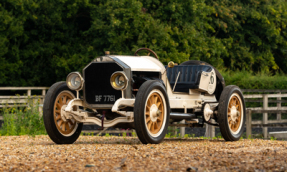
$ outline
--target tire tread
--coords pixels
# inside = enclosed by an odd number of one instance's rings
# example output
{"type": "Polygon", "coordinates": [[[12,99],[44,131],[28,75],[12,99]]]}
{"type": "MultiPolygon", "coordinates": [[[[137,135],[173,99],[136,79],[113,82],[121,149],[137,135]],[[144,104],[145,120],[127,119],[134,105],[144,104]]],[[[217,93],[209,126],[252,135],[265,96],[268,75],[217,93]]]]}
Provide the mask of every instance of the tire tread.
{"type": "Polygon", "coordinates": [[[68,90],[70,91],[66,85],[66,82],[62,81],[60,82],[58,82],[52,85],[48,91],[45,97],[45,100],[43,106],[43,117],[45,128],[47,132],[47,133],[51,139],[52,140],[57,144],[71,144],[75,142],[78,138],[81,132],[83,125],[84,124],[80,123],[79,122],[78,127],[74,134],[68,137],[62,135],[57,129],[54,122],[53,112],[54,102],[58,92],[62,90],[68,90]]]}
{"type": "Polygon", "coordinates": [[[167,131],[168,124],[169,120],[169,115],[170,111],[169,106],[169,102],[167,94],[164,86],[158,81],[152,80],[148,80],[141,85],[137,94],[135,102],[134,115],[135,128],[137,135],[139,139],[143,144],[147,144],[149,143],[153,144],[157,144],[161,142],[164,138],[167,131]],[[152,139],[149,135],[145,129],[145,122],[142,117],[144,110],[145,106],[146,98],[150,91],[156,87],[161,88],[161,92],[163,93],[166,103],[167,112],[166,121],[165,128],[163,132],[158,138],[157,140],[152,139]]]}
{"type": "Polygon", "coordinates": [[[230,85],[225,87],[220,97],[218,109],[218,120],[220,131],[223,137],[226,141],[235,141],[239,140],[244,130],[245,118],[246,118],[245,108],[245,104],[244,100],[243,95],[239,87],[234,85],[230,85]],[[229,131],[229,126],[227,122],[228,118],[226,114],[227,107],[229,102],[229,99],[232,93],[236,91],[237,92],[238,92],[242,102],[243,108],[243,125],[240,132],[235,136],[229,131]]]}

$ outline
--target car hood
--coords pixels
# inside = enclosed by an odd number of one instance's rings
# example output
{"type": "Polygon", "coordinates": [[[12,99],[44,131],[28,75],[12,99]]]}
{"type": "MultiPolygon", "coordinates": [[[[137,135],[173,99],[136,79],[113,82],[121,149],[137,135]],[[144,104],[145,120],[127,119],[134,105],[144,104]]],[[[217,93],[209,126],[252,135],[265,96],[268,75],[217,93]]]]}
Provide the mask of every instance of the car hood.
{"type": "Polygon", "coordinates": [[[159,72],[163,73],[165,70],[165,68],[163,64],[157,59],[153,57],[149,56],[109,56],[116,61],[120,60],[120,61],[124,63],[131,68],[131,71],[148,71],[159,72]]]}

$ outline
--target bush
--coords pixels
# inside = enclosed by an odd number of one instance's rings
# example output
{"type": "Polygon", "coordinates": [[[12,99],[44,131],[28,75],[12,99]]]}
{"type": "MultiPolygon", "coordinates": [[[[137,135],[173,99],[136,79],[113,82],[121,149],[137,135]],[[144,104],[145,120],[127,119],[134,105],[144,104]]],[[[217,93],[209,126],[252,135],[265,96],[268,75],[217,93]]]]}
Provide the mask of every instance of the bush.
{"type": "Polygon", "coordinates": [[[278,73],[272,76],[272,74],[267,72],[265,73],[254,73],[246,71],[226,71],[222,70],[221,73],[225,79],[226,85],[236,85],[240,87],[242,89],[287,89],[287,79],[286,75],[280,74],[278,73]]]}
{"type": "Polygon", "coordinates": [[[71,0],[44,0],[40,1],[32,0],[19,1],[11,0],[1,0],[0,5],[0,62],[0,85],[27,86],[49,86],[57,81],[64,80],[70,71],[79,71],[93,59],[98,56],[104,55],[104,51],[109,50],[113,54],[121,54],[132,55],[139,47],[148,47],[157,52],[162,62],[166,63],[171,60],[178,63],[191,59],[205,61],[218,68],[225,67],[231,70],[243,69],[247,71],[281,71],[287,72],[286,64],[287,34],[286,24],[287,16],[287,2],[274,0],[255,1],[251,0],[242,1],[234,0],[160,0],[99,0],[93,1],[71,0]],[[26,67],[33,66],[33,70],[26,67]]]}
{"type": "Polygon", "coordinates": [[[3,109],[4,114],[3,115],[3,120],[4,122],[0,131],[1,136],[6,135],[10,136],[13,135],[37,135],[46,134],[46,132],[43,121],[43,117],[41,116],[40,115],[39,108],[39,104],[35,105],[37,106],[31,107],[13,107],[9,108],[7,107],[3,109]]]}

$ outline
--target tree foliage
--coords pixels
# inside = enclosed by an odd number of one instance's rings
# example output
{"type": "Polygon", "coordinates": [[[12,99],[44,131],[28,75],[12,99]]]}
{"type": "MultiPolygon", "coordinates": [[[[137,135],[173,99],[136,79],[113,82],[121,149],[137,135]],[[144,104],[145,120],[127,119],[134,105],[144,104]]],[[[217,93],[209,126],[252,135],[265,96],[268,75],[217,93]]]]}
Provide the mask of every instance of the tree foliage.
{"type": "Polygon", "coordinates": [[[148,0],[142,1],[132,0],[26,0],[1,0],[0,8],[0,86],[34,86],[38,85],[49,86],[56,81],[63,80],[70,71],[79,71],[93,59],[99,55],[103,55],[105,50],[109,50],[114,54],[123,54],[132,55],[139,47],[148,47],[157,52],[162,62],[166,63],[171,60],[180,63],[190,59],[202,60],[210,63],[216,67],[237,70],[272,72],[281,71],[287,72],[285,56],[287,52],[287,37],[286,32],[287,4],[285,0],[200,0],[148,0]]]}

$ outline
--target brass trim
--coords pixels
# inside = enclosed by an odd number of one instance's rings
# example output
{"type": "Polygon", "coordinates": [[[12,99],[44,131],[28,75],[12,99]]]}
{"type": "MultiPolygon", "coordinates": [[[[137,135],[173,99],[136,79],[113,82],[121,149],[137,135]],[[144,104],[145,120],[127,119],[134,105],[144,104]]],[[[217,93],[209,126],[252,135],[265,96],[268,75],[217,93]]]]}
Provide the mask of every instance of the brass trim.
{"type": "Polygon", "coordinates": [[[80,73],[78,72],[72,72],[68,74],[66,78],[66,83],[68,87],[72,90],[74,90],[78,91],[82,90],[84,84],[84,80],[80,73]],[[79,88],[75,89],[73,89],[69,86],[70,84],[69,85],[70,81],[68,81],[68,79],[71,75],[75,74],[79,76],[81,81],[81,86],[80,84],[79,88]]]}
{"type": "Polygon", "coordinates": [[[114,72],[111,76],[110,79],[110,83],[113,88],[117,90],[125,90],[127,88],[129,79],[127,77],[124,72],[120,71],[116,71],[118,72],[114,72]],[[115,80],[117,79],[115,78],[119,76],[122,75],[124,77],[125,81],[124,86],[120,87],[117,86],[115,80]]]}
{"type": "Polygon", "coordinates": [[[175,65],[176,64],[172,61],[171,60],[168,64],[169,69],[170,68],[173,68],[175,65]]]}

